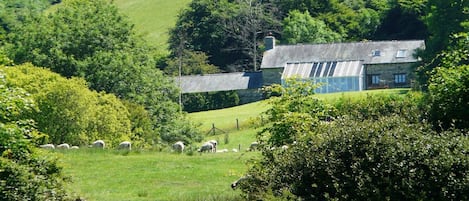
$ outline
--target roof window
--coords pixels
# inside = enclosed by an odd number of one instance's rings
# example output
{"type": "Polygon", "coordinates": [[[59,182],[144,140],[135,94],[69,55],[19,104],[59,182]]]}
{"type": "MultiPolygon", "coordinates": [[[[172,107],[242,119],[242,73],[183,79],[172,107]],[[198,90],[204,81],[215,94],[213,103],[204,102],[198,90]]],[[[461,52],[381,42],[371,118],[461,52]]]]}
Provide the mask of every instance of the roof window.
{"type": "Polygon", "coordinates": [[[399,50],[398,49],[396,57],[399,58],[405,58],[407,55],[407,50],[403,49],[399,50]]]}
{"type": "Polygon", "coordinates": [[[373,50],[372,53],[373,58],[374,57],[381,56],[381,54],[380,50],[373,50]]]}

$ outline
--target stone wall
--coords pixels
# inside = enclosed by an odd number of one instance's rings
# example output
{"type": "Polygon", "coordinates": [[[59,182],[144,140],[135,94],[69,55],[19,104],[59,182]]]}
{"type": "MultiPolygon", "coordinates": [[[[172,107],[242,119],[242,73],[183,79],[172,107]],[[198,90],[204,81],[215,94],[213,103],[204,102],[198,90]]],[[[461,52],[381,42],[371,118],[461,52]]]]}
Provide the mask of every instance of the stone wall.
{"type": "Polygon", "coordinates": [[[392,88],[404,88],[411,87],[411,83],[415,78],[411,67],[412,67],[413,63],[394,63],[392,64],[385,64],[365,65],[365,89],[369,89],[392,88]],[[399,74],[405,76],[405,81],[402,83],[395,83],[395,75],[399,74]],[[372,84],[372,75],[378,75],[380,80],[379,84],[372,84]]]}

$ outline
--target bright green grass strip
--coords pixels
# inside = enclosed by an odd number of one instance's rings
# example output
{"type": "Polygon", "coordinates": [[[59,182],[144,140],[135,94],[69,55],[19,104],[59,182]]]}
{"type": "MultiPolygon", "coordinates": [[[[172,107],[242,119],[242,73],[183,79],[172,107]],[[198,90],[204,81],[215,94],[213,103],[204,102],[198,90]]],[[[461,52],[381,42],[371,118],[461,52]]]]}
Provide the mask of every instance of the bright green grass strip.
{"type": "Polygon", "coordinates": [[[163,49],[167,49],[168,33],[169,29],[175,26],[177,16],[183,8],[187,6],[190,0],[115,0],[114,2],[122,12],[128,16],[135,25],[135,28],[139,34],[142,34],[147,41],[152,44],[163,49]]]}
{"type": "Polygon", "coordinates": [[[121,152],[109,150],[102,151],[96,150],[84,149],[80,150],[70,150],[64,152],[62,161],[65,165],[64,171],[73,181],[67,188],[90,201],[97,200],[101,201],[126,200],[204,200],[219,198],[234,200],[239,197],[239,191],[233,191],[230,187],[231,183],[244,174],[247,169],[247,162],[254,157],[258,156],[259,152],[253,152],[196,154],[191,156],[166,152],[132,152],[126,155],[121,152]]]}
{"type": "Polygon", "coordinates": [[[249,122],[253,121],[253,119],[259,117],[260,114],[268,109],[269,105],[264,101],[256,102],[235,107],[209,111],[190,113],[189,116],[193,121],[202,124],[200,128],[203,132],[208,132],[212,128],[212,124],[215,124],[215,127],[221,129],[225,131],[236,131],[237,127],[236,120],[237,118],[241,130],[242,129],[248,127],[249,122]]]}

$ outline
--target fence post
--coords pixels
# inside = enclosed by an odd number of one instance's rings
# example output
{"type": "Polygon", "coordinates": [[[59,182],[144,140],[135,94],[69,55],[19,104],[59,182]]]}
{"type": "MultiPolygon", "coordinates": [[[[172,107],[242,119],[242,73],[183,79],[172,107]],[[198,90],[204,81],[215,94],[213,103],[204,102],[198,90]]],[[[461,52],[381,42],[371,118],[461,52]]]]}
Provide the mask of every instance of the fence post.
{"type": "Polygon", "coordinates": [[[212,129],[213,135],[215,135],[215,131],[216,129],[214,123],[212,123],[212,129]]]}
{"type": "Polygon", "coordinates": [[[238,131],[239,129],[239,121],[237,117],[236,119],[236,125],[238,131]]]}

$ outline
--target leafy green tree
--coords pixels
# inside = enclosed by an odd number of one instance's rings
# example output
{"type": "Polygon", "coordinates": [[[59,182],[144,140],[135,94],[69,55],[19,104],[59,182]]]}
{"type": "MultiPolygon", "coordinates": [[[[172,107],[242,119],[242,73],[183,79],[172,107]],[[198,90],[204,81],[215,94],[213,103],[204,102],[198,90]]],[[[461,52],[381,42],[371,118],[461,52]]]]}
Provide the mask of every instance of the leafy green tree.
{"type": "Polygon", "coordinates": [[[80,78],[76,78],[66,79],[55,73],[53,73],[48,70],[35,67],[30,64],[25,64],[12,67],[6,67],[2,68],[6,76],[6,85],[23,88],[29,93],[35,101],[39,110],[31,112],[28,116],[36,121],[38,130],[48,134],[50,142],[56,144],[65,143],[81,145],[86,145],[97,139],[102,139],[107,141],[111,146],[131,137],[131,125],[128,111],[124,104],[113,95],[91,91],[87,87],[86,82],[80,78]]]}
{"type": "Polygon", "coordinates": [[[377,29],[386,12],[389,8],[389,4],[387,0],[362,0],[346,1],[324,0],[319,1],[307,0],[276,0],[274,4],[278,7],[285,18],[289,12],[295,10],[302,12],[308,11],[313,18],[324,22],[328,28],[337,33],[345,40],[356,40],[369,39],[377,29]]]}
{"type": "Polygon", "coordinates": [[[215,66],[208,63],[208,57],[205,53],[196,51],[184,50],[180,57],[176,57],[168,61],[167,60],[167,65],[164,69],[165,73],[169,75],[175,76],[179,76],[179,67],[181,67],[181,75],[198,75],[211,74],[220,72],[220,70],[215,66]]]}
{"type": "Polygon", "coordinates": [[[291,144],[304,134],[312,130],[319,124],[320,120],[325,120],[330,117],[334,117],[336,111],[332,106],[315,97],[314,96],[314,90],[318,87],[308,82],[304,82],[293,79],[288,79],[285,84],[285,86],[277,85],[273,85],[265,89],[267,93],[281,94],[277,97],[271,97],[269,101],[272,107],[266,111],[270,124],[258,134],[259,141],[265,142],[268,146],[281,147],[282,145],[291,144]],[[303,119],[300,121],[297,119],[303,119]]]}
{"type": "Polygon", "coordinates": [[[468,91],[469,83],[469,49],[467,48],[469,45],[469,39],[468,34],[463,33],[454,37],[449,48],[440,54],[436,59],[440,61],[440,65],[432,71],[432,74],[429,81],[429,97],[430,113],[431,119],[435,126],[439,126],[444,129],[452,127],[461,128],[469,128],[469,122],[466,118],[469,114],[466,109],[469,105],[468,91]]]}
{"type": "Polygon", "coordinates": [[[340,34],[334,32],[327,27],[321,20],[315,19],[311,17],[308,11],[306,11],[303,13],[297,10],[292,10],[289,14],[283,21],[283,38],[288,44],[305,43],[316,43],[337,42],[341,40],[340,34]]]}
{"type": "MultiPolygon", "coordinates": [[[[432,74],[434,68],[443,66],[442,55],[447,53],[452,49],[461,48],[460,46],[457,41],[461,40],[464,36],[460,37],[461,34],[467,34],[469,31],[469,6],[469,1],[446,1],[428,0],[425,9],[424,21],[428,28],[430,34],[426,44],[426,48],[424,52],[420,54],[423,59],[423,64],[416,69],[419,76],[419,82],[426,90],[428,82],[432,74]]],[[[461,49],[467,49],[467,46],[466,46],[461,49]]]]}
{"type": "Polygon", "coordinates": [[[220,1],[196,0],[190,3],[188,8],[179,14],[175,28],[170,31],[170,39],[169,41],[171,53],[175,54],[180,50],[182,44],[184,49],[205,52],[209,57],[209,63],[219,67],[221,70],[230,72],[233,71],[252,70],[256,66],[260,59],[260,50],[258,43],[264,35],[260,33],[267,34],[269,30],[277,31],[278,24],[272,14],[268,10],[266,5],[260,1],[256,0],[246,0],[232,1],[224,0],[220,1]]]}
{"type": "Polygon", "coordinates": [[[378,28],[374,34],[373,33],[372,39],[377,40],[399,40],[420,39],[424,39],[428,38],[428,29],[423,20],[422,19],[425,13],[426,0],[394,0],[389,2],[390,8],[389,10],[385,12],[385,15],[378,28]]]}
{"type": "Polygon", "coordinates": [[[147,110],[152,122],[152,132],[144,135],[154,135],[162,132],[173,133],[176,129],[168,125],[175,125],[175,121],[184,121],[179,106],[176,102],[179,93],[174,81],[164,75],[156,66],[156,49],[146,45],[142,39],[135,34],[128,19],[119,13],[116,6],[105,0],[90,1],[86,0],[69,0],[60,4],[53,10],[41,16],[28,20],[9,34],[8,39],[7,51],[12,59],[16,63],[30,62],[37,66],[44,66],[66,77],[84,77],[90,88],[96,90],[114,94],[118,97],[143,106],[147,110]]]}
{"type": "Polygon", "coordinates": [[[38,132],[35,128],[34,121],[26,118],[27,114],[37,109],[34,102],[25,91],[20,88],[11,87],[7,87],[4,73],[0,71],[0,157],[0,200],[71,200],[64,189],[64,176],[61,168],[58,164],[57,159],[51,156],[50,153],[45,153],[35,148],[40,140],[44,135],[38,132]]]}

